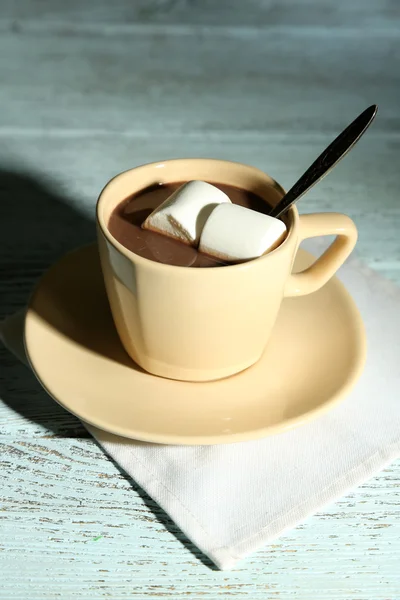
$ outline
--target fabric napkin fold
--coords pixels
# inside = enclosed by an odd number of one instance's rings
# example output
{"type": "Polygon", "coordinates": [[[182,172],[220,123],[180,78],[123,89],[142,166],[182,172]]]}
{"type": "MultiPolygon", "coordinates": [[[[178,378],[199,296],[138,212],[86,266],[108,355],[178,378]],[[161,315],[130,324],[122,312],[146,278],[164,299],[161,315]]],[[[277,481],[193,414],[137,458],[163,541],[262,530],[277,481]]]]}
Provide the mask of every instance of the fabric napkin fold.
{"type": "MultiPolygon", "coordinates": [[[[189,539],[221,569],[230,569],[242,559],[371,476],[400,454],[400,290],[353,258],[340,271],[339,276],[355,300],[362,314],[367,331],[368,351],[367,363],[363,376],[349,397],[319,418],[291,431],[257,441],[215,446],[165,446],[128,440],[85,425],[108,454],[168,513],[189,539]]],[[[4,321],[1,327],[1,336],[5,345],[21,359],[26,361],[22,340],[22,315],[18,314],[4,321]]],[[[314,242],[308,249],[320,254],[320,245],[314,242]]]]}

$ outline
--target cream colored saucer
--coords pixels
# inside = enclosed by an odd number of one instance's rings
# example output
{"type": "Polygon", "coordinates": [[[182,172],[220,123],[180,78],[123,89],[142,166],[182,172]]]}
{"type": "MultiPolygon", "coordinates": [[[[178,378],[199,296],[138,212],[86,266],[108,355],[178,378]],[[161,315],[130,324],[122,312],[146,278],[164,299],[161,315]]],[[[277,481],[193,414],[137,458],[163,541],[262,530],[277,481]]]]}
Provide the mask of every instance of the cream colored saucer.
{"type": "MultiPolygon", "coordinates": [[[[211,383],[192,383],[167,380],[148,374],[135,365],[122,348],[113,325],[102,280],[96,246],[89,246],[67,255],[46,273],[36,289],[27,312],[25,331],[25,342],[28,356],[34,371],[44,387],[56,401],[83,420],[104,430],[130,438],[168,444],[213,444],[255,439],[299,425],[330,408],[347,393],[361,373],[365,359],[365,334],[360,316],[352,300],[342,284],[334,278],[321,290],[308,296],[284,300],[271,340],[263,357],[255,366],[233,377],[211,383]]],[[[295,269],[300,271],[313,261],[310,255],[300,250],[295,269]]]]}

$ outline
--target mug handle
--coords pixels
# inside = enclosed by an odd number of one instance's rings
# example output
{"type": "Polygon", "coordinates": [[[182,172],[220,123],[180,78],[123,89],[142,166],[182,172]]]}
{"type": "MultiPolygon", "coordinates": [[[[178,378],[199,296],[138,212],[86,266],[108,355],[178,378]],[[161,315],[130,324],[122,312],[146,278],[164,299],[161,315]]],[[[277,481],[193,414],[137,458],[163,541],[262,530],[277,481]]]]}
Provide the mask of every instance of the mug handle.
{"type": "Polygon", "coordinates": [[[288,297],[305,295],[318,290],[331,278],[351,253],[357,241],[357,230],[353,221],[347,215],[336,213],[318,213],[312,214],[300,215],[300,227],[299,242],[309,238],[327,235],[334,235],[338,236],[328,248],[310,267],[299,273],[290,275],[286,284],[284,295],[288,297]]]}

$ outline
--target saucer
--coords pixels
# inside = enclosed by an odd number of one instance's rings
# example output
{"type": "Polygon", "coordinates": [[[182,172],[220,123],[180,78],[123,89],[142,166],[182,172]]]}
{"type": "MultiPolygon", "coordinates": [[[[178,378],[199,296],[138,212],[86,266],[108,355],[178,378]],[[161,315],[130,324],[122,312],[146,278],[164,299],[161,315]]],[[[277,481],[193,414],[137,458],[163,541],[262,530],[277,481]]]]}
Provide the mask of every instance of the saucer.
{"type": "MultiPolygon", "coordinates": [[[[25,325],[25,342],[28,358],[37,377],[49,394],[65,408],[86,422],[106,431],[130,438],[152,442],[172,444],[216,444],[256,439],[300,425],[329,409],[347,394],[360,375],[364,365],[366,344],[363,323],[356,307],[343,285],[335,277],[319,291],[307,296],[285,299],[265,353],[257,364],[241,373],[216,382],[194,383],[169,380],[148,374],[135,364],[123,349],[113,324],[103,283],[96,245],[76,250],[64,257],[47,272],[39,283],[28,308],[25,325]]],[[[296,260],[295,271],[303,270],[315,259],[301,249],[296,260]]]]}

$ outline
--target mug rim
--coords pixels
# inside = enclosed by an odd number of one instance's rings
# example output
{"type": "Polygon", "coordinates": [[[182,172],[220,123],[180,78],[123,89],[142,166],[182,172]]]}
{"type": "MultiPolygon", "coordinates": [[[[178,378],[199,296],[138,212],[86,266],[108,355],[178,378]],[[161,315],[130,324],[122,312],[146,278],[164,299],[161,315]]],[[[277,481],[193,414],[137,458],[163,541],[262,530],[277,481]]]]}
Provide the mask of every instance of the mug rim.
{"type": "MultiPolygon", "coordinates": [[[[169,164],[183,162],[199,163],[199,162],[230,165],[234,168],[242,167],[256,175],[269,179],[271,184],[283,195],[287,192],[273,177],[256,167],[235,161],[200,157],[198,158],[183,158],[162,160],[154,162],[145,163],[118,173],[108,181],[101,191],[96,204],[96,222],[100,229],[102,234],[113,247],[131,261],[147,268],[157,269],[161,269],[165,272],[166,269],[172,269],[174,273],[180,272],[185,273],[189,271],[194,274],[205,272],[208,273],[217,271],[220,272],[220,266],[215,266],[204,269],[158,262],[139,255],[127,248],[122,244],[111,234],[103,216],[101,209],[106,202],[105,193],[115,181],[124,176],[140,169],[153,168],[151,169],[161,168],[169,164]]],[[[276,248],[272,251],[259,257],[240,263],[224,265],[224,271],[240,270],[250,268],[251,265],[257,265],[264,261],[270,257],[284,251],[291,241],[299,224],[299,214],[297,209],[293,204],[288,210],[291,219],[291,223],[284,241],[276,248]]]]}

